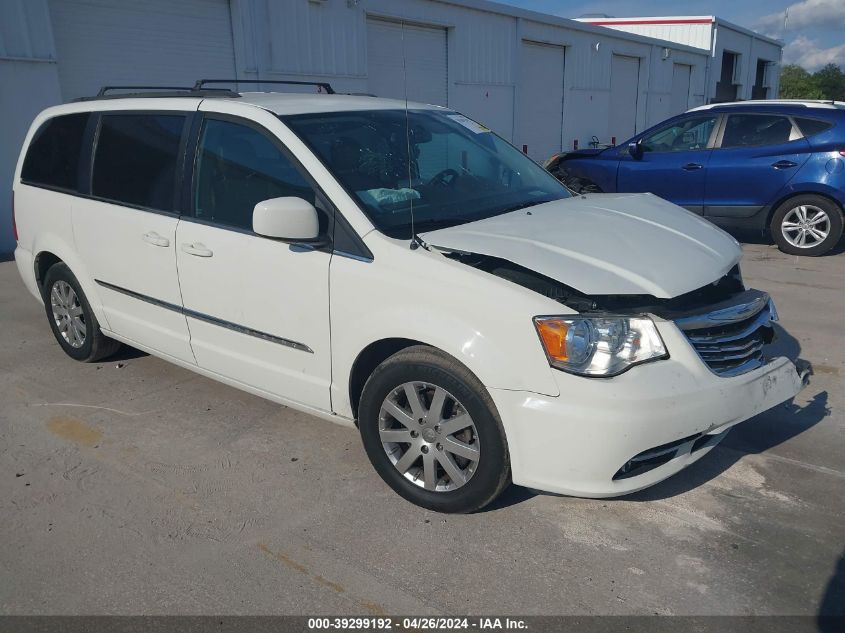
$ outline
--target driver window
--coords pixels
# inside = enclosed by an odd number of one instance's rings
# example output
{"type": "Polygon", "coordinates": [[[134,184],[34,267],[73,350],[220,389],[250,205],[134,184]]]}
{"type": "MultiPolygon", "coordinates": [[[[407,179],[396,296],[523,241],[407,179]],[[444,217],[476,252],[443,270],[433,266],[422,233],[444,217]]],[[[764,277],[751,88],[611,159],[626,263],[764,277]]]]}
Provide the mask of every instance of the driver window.
{"type": "Polygon", "coordinates": [[[688,151],[705,149],[716,121],[715,115],[708,117],[694,117],[681,120],[659,130],[644,138],[642,142],[643,151],[652,153],[688,151]]]}
{"type": "Polygon", "coordinates": [[[198,151],[195,199],[195,217],[230,227],[252,230],[252,212],[257,202],[278,197],[299,197],[315,204],[315,192],[291,162],[269,138],[254,128],[229,121],[206,119],[201,132],[198,151]]]}

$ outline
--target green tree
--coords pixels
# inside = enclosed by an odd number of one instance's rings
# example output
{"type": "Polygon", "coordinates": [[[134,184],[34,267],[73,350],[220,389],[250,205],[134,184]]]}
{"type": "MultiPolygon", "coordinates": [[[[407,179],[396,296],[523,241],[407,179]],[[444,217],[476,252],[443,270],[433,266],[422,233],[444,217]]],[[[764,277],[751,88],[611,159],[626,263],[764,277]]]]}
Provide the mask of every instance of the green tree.
{"type": "Polygon", "coordinates": [[[786,99],[819,99],[826,98],[816,81],[815,76],[811,74],[803,68],[797,65],[792,64],[783,66],[780,78],[780,84],[779,97],[786,99]]]}
{"type": "Polygon", "coordinates": [[[845,100],[845,74],[838,65],[831,63],[818,70],[812,77],[814,82],[818,87],[823,96],[822,98],[842,101],[845,100]]]}

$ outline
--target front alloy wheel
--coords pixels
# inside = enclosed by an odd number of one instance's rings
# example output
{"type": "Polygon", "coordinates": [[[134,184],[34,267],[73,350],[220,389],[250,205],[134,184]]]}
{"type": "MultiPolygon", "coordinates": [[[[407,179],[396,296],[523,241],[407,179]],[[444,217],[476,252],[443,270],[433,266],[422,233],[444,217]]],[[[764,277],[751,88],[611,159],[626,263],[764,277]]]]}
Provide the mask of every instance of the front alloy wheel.
{"type": "Polygon", "coordinates": [[[419,506],[441,512],[466,513],[480,509],[495,499],[510,482],[510,462],[505,434],[494,403],[477,377],[453,357],[431,347],[417,345],[400,350],[376,368],[364,386],[358,407],[359,428],[367,455],[381,478],[400,495],[419,506]]]}
{"type": "Polygon", "coordinates": [[[402,476],[415,485],[431,491],[450,491],[462,487],[472,478],[479,461],[481,449],[477,431],[470,415],[459,401],[443,388],[422,382],[408,382],[396,388],[384,399],[379,415],[379,435],[385,452],[393,465],[402,476]]]}

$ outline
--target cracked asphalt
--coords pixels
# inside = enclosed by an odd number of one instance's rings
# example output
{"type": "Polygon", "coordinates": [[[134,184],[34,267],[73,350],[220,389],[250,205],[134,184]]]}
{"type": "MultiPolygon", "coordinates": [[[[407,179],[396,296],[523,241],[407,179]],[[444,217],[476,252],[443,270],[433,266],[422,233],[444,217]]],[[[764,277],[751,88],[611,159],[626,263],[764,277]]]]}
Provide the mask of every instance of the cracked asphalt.
{"type": "Polygon", "coordinates": [[[544,495],[514,486],[488,511],[468,516],[445,516],[418,509],[394,494],[370,468],[356,432],[275,405],[130,349],[101,364],[79,364],[65,356],[51,336],[42,308],[26,293],[12,261],[0,266],[0,614],[739,614],[845,614],[845,354],[841,320],[845,310],[845,255],[795,259],[765,244],[747,244],[743,268],[747,284],[773,294],[785,331],[778,342],[785,354],[810,360],[816,369],[810,385],[790,404],[767,412],[735,428],[718,448],[678,476],[634,496],[613,500],[588,500],[544,495]]]}

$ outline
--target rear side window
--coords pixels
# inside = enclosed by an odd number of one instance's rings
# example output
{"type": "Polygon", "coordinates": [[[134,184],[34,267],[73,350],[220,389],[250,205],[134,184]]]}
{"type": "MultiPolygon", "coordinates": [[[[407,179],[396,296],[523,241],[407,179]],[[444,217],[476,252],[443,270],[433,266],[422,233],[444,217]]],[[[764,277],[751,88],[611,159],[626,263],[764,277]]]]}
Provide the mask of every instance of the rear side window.
{"type": "Polygon", "coordinates": [[[164,114],[107,114],[103,115],[95,152],[92,182],[92,194],[96,197],[139,207],[163,211],[175,211],[178,153],[186,116],[182,115],[164,114]]]}
{"type": "Polygon", "coordinates": [[[828,130],[834,125],[829,122],[815,119],[799,118],[795,118],[795,120],[804,137],[810,137],[828,130]]]}
{"type": "Polygon", "coordinates": [[[788,117],[772,115],[735,114],[728,117],[721,145],[722,148],[763,146],[768,145],[776,145],[786,143],[792,140],[792,125],[788,117]]]}
{"type": "Polygon", "coordinates": [[[195,190],[195,217],[217,224],[252,230],[252,215],[255,204],[264,200],[280,197],[299,197],[315,204],[315,192],[293,164],[269,137],[251,127],[227,121],[208,119],[204,122],[200,137],[195,190]]]}
{"type": "Polygon", "coordinates": [[[21,174],[22,181],[31,184],[58,188],[71,191],[77,191],[79,160],[86,127],[89,117],[88,112],[58,116],[50,119],[43,124],[34,135],[25,158],[21,174]]]}

